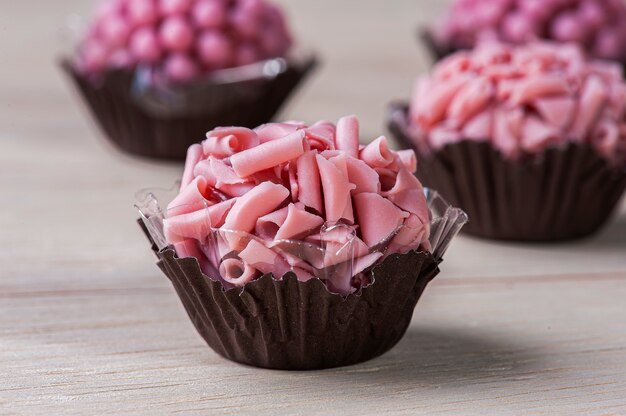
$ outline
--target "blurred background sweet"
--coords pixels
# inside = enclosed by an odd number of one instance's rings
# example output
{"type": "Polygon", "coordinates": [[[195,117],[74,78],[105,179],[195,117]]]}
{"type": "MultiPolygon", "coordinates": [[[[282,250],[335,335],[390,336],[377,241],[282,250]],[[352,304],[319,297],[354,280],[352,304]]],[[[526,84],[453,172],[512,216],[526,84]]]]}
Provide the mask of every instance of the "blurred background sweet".
{"type": "Polygon", "coordinates": [[[264,0],[100,0],[96,5],[93,17],[84,28],[77,28],[78,45],[63,62],[63,67],[76,83],[93,115],[109,139],[121,149],[138,155],[169,159],[183,159],[188,147],[202,138],[206,131],[222,125],[239,125],[253,127],[270,121],[294,89],[315,65],[315,58],[311,55],[296,58],[290,31],[281,8],[264,0]]]}
{"type": "Polygon", "coordinates": [[[574,42],[580,45],[591,57],[614,60],[626,65],[626,3],[620,0],[454,0],[438,22],[424,29],[425,40],[437,59],[456,50],[471,48],[485,40],[497,40],[514,44],[519,44],[538,39],[550,40],[558,42],[574,42]]]}
{"type": "Polygon", "coordinates": [[[421,161],[419,174],[428,185],[437,187],[455,204],[465,209],[473,220],[464,231],[483,237],[524,241],[552,241],[589,235],[605,223],[626,188],[626,142],[625,121],[626,85],[622,76],[626,59],[626,2],[619,0],[453,0],[436,21],[423,27],[421,33],[425,45],[438,62],[431,76],[420,76],[416,81],[409,110],[401,104],[391,107],[390,127],[400,140],[417,149],[421,161]],[[497,43],[510,45],[498,48],[497,43]]]}
{"type": "Polygon", "coordinates": [[[409,108],[402,105],[391,107],[390,126],[397,138],[418,153],[418,175],[426,185],[436,189],[467,212],[471,219],[467,232],[477,236],[518,241],[557,241],[588,236],[607,222],[626,188],[626,85],[619,64],[608,61],[590,60],[577,44],[536,41],[519,45],[506,45],[482,40],[473,50],[457,52],[438,62],[431,74],[418,77],[409,108]]]}
{"type": "MultiPolygon", "coordinates": [[[[171,184],[181,177],[182,165],[132,157],[108,149],[55,63],[62,51],[61,30],[68,15],[89,16],[93,3],[87,0],[5,1],[0,16],[0,143],[0,203],[3,208],[0,217],[0,369],[0,414],[80,414],[133,412],[206,413],[216,412],[276,414],[276,408],[314,413],[328,409],[347,414],[433,412],[470,413],[625,413],[624,380],[626,269],[626,206],[622,203],[617,217],[593,239],[551,246],[503,243],[459,237],[446,255],[446,269],[433,283],[404,339],[389,355],[356,368],[291,376],[227,364],[203,345],[172,292],[171,283],[161,276],[136,224],[133,196],[140,188],[171,184]]],[[[438,0],[277,0],[287,14],[294,40],[301,46],[314,46],[324,63],[275,119],[280,120],[332,120],[350,112],[360,116],[363,140],[375,139],[381,131],[387,104],[392,98],[408,98],[416,76],[427,72],[431,64],[425,50],[416,47],[415,28],[427,25],[443,14],[449,2],[438,0]]]]}

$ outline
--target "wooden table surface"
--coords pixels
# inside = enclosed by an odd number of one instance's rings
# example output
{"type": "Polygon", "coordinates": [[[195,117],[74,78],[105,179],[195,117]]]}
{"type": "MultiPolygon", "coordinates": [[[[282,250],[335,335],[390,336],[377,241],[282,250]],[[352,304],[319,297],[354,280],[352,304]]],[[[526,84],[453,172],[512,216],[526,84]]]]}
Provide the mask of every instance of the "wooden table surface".
{"type": "MultiPolygon", "coordinates": [[[[591,239],[569,244],[531,246],[493,243],[460,237],[446,256],[442,272],[419,303],[407,336],[387,355],[362,365],[318,372],[292,373],[253,369],[225,361],[208,349],[193,328],[168,281],[157,269],[147,243],[134,222],[133,194],[141,188],[171,184],[181,175],[179,166],[129,158],[111,149],[98,133],[54,63],[63,46],[61,29],[66,15],[87,10],[87,0],[24,1],[0,0],[0,248],[0,415],[101,414],[441,414],[626,414],[626,206],[603,232],[591,239]]],[[[382,132],[385,103],[408,95],[413,77],[429,65],[414,39],[416,25],[431,20],[444,5],[439,1],[285,0],[300,40],[321,52],[325,63],[283,114],[282,118],[331,119],[353,112],[362,118],[365,141],[382,132]]]]}

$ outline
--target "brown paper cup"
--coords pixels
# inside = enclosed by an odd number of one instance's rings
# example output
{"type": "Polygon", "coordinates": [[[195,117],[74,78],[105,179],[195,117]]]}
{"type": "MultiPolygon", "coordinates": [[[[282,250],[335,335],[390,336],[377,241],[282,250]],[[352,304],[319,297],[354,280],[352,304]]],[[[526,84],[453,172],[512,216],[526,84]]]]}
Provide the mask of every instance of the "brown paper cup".
{"type": "Polygon", "coordinates": [[[411,320],[414,308],[427,285],[439,272],[438,264],[429,252],[413,252],[403,255],[392,255],[370,272],[374,282],[359,293],[345,297],[330,293],[319,278],[300,283],[292,272],[284,275],[281,280],[274,279],[273,275],[266,275],[248,284],[242,289],[224,290],[222,284],[203,274],[195,258],[178,258],[172,249],[157,250],[152,246],[159,260],[158,265],[171,281],[196,329],[212,349],[229,360],[258,367],[285,370],[312,370],[351,365],[377,357],[392,348],[403,336],[411,320]]]}
{"type": "Polygon", "coordinates": [[[61,66],[75,84],[96,121],[106,136],[121,150],[136,155],[164,159],[184,160],[188,147],[202,139],[206,133],[216,127],[233,125],[253,128],[270,121],[297,86],[315,66],[317,60],[311,58],[301,63],[290,63],[285,71],[270,79],[260,79],[226,83],[204,83],[173,89],[164,93],[144,88],[138,92],[136,74],[123,70],[109,71],[96,83],[80,74],[68,60],[63,60],[61,66]]]}
{"type": "MultiPolygon", "coordinates": [[[[549,149],[537,155],[527,155],[516,161],[506,159],[488,143],[465,140],[446,147],[427,156],[418,150],[418,176],[425,186],[437,189],[452,205],[460,207],[468,214],[470,221],[463,229],[466,234],[493,239],[533,242],[546,242],[575,239],[587,236],[599,230],[611,216],[626,188],[626,170],[613,167],[590,146],[573,143],[563,147],[549,149]]],[[[407,105],[397,104],[391,106],[388,128],[405,148],[416,148],[406,127],[407,105]]]]}

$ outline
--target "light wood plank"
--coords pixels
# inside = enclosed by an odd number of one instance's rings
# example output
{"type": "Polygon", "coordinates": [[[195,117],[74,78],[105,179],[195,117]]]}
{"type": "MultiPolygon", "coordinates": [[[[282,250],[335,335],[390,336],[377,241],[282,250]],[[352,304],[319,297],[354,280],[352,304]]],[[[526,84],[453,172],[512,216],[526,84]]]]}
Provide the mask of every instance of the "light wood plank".
{"type": "MultiPolygon", "coordinates": [[[[134,222],[133,193],[145,187],[170,185],[180,176],[180,166],[133,159],[111,149],[100,137],[54,62],[62,49],[59,29],[68,13],[86,11],[89,3],[83,0],[59,0],[52,2],[12,2],[0,12],[0,110],[0,333],[0,414],[311,414],[626,414],[626,203],[611,224],[595,238],[565,245],[506,245],[460,237],[446,256],[442,272],[420,302],[406,338],[386,356],[358,366],[319,372],[295,373],[267,371],[231,364],[210,351],[196,334],[166,278],[155,268],[154,257],[134,222]]],[[[416,25],[430,21],[446,4],[433,0],[396,0],[392,2],[282,0],[291,14],[298,37],[321,52],[325,63],[281,116],[290,119],[333,119],[350,112],[361,116],[365,138],[373,138],[384,131],[385,103],[408,95],[414,76],[428,67],[428,61],[414,39],[416,25]]]]}

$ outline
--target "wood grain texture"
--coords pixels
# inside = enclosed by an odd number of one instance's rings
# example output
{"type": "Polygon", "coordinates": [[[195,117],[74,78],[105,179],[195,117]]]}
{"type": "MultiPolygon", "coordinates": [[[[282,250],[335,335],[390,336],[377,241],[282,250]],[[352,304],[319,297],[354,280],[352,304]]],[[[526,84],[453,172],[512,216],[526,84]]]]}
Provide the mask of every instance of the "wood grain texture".
{"type": "MultiPolygon", "coordinates": [[[[448,253],[440,275],[427,290],[416,311],[408,334],[389,354],[360,366],[317,372],[293,373],[259,370],[226,362],[207,348],[195,332],[167,279],[158,271],[144,237],[134,223],[133,196],[138,189],[172,184],[180,174],[180,166],[133,159],[116,153],[102,140],[54,63],[61,49],[60,28],[67,13],[86,11],[90,2],[79,0],[36,2],[17,2],[0,0],[0,51],[0,247],[0,415],[101,414],[377,414],[394,415],[435,414],[626,414],[626,206],[603,232],[591,239],[563,245],[506,245],[459,237],[448,253]]],[[[350,112],[362,117],[364,136],[373,139],[382,129],[386,102],[407,96],[414,76],[429,65],[414,37],[416,24],[429,21],[445,3],[433,0],[360,1],[356,0],[285,0],[300,38],[323,53],[325,63],[281,117],[309,120],[333,119],[350,112]],[[345,18],[353,24],[346,32],[345,18]]]]}

